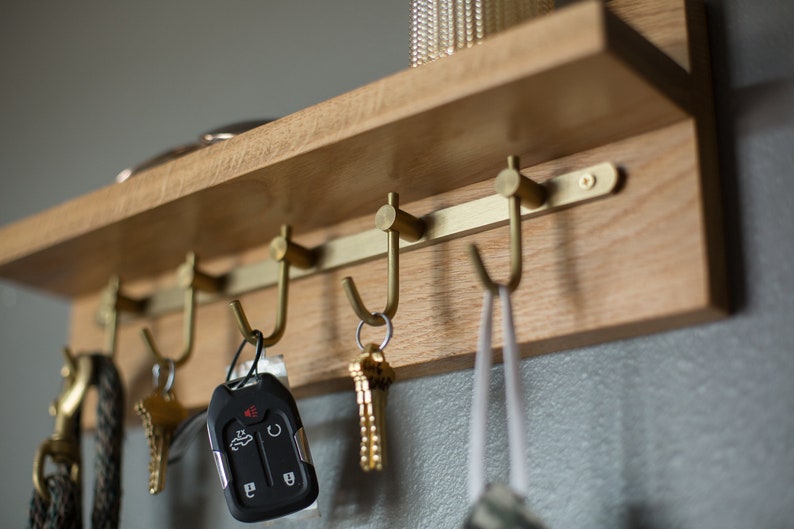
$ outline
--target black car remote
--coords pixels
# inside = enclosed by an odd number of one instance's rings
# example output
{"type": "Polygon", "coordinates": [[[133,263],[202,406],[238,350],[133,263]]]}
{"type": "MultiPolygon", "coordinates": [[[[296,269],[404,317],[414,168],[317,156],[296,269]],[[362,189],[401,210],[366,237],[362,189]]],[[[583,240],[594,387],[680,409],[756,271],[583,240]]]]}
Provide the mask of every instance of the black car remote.
{"type": "Polygon", "coordinates": [[[208,409],[207,420],[209,439],[229,510],[237,520],[245,522],[264,521],[294,513],[311,505],[318,496],[319,488],[306,437],[295,401],[288,389],[272,374],[262,373],[249,384],[239,388],[240,379],[230,381],[217,387],[214,392],[208,409]]]}

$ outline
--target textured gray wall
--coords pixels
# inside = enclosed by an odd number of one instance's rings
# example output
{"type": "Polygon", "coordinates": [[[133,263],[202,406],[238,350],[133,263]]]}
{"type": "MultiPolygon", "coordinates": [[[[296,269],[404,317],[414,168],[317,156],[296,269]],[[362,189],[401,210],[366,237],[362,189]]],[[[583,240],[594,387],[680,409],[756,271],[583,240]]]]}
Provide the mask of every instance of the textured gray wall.
{"type": "MultiPolygon", "coordinates": [[[[738,310],[721,323],[525,360],[521,368],[525,386],[532,505],[552,528],[781,528],[794,526],[794,270],[792,167],[794,160],[794,42],[787,26],[794,20],[792,2],[709,1],[720,130],[732,284],[738,310]]],[[[0,12],[0,222],[7,223],[109,183],[119,169],[169,146],[191,140],[199,131],[234,120],[286,114],[407,67],[407,2],[191,2],[188,8],[152,1],[120,6],[92,0],[76,7],[66,4],[3,3],[0,12]]],[[[389,423],[393,430],[391,470],[380,475],[362,475],[356,465],[355,412],[347,392],[300,401],[320,475],[322,516],[305,527],[457,527],[465,512],[467,433],[471,371],[396,384],[391,393],[389,423]]],[[[0,387],[3,456],[0,461],[1,526],[24,527],[30,490],[30,466],[36,445],[52,431],[47,405],[60,389],[58,349],[66,339],[67,304],[0,282],[0,337],[4,358],[0,387]]],[[[228,515],[203,435],[182,463],[170,470],[167,492],[151,499],[146,492],[146,442],[139,430],[126,433],[122,527],[241,527],[228,515]]],[[[490,470],[493,478],[506,478],[504,420],[498,399],[493,405],[490,470]]],[[[502,383],[500,366],[492,384],[502,383]]]]}

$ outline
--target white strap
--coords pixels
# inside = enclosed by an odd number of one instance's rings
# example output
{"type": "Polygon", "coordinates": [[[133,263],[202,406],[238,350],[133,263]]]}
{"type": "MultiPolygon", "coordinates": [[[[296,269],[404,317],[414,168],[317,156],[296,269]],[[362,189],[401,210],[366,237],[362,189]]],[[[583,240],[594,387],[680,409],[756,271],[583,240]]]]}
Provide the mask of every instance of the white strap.
{"type": "MultiPolygon", "coordinates": [[[[469,458],[469,498],[471,503],[476,502],[484,492],[486,483],[485,460],[488,396],[492,363],[492,328],[493,296],[490,290],[486,289],[483,299],[483,305],[475,364],[469,458]]],[[[499,293],[502,303],[505,384],[506,394],[508,437],[510,456],[510,487],[519,495],[526,496],[528,492],[528,480],[524,461],[525,447],[525,435],[519,367],[519,356],[515,335],[509,291],[506,286],[499,286],[499,293]]]]}
{"type": "Polygon", "coordinates": [[[523,398],[519,362],[519,353],[516,339],[509,291],[505,285],[500,285],[500,297],[502,301],[503,335],[503,349],[507,415],[508,436],[510,453],[510,487],[518,494],[524,497],[528,494],[528,481],[525,461],[526,445],[524,418],[522,407],[523,398]]]}
{"type": "Polygon", "coordinates": [[[491,342],[492,326],[493,297],[491,291],[486,289],[484,293],[481,320],[474,371],[474,379],[469,454],[469,474],[468,478],[470,503],[476,502],[484,492],[486,480],[485,471],[485,450],[487,418],[488,393],[492,360],[491,342]]]}

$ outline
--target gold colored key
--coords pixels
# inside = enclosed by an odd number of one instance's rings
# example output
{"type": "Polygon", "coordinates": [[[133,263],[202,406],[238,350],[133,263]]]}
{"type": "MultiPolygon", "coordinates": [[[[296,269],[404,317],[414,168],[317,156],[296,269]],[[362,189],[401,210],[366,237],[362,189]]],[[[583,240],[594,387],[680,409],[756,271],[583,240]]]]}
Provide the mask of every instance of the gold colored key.
{"type": "Polygon", "coordinates": [[[354,367],[351,372],[355,372],[354,378],[356,386],[360,425],[360,464],[363,470],[368,471],[374,468],[382,468],[381,449],[380,438],[382,434],[378,427],[377,420],[376,405],[373,401],[373,394],[366,376],[361,372],[361,365],[360,361],[355,361],[350,365],[354,367]]]}
{"type": "Polygon", "coordinates": [[[149,492],[153,495],[160,492],[164,489],[166,472],[168,461],[168,453],[172,436],[177,427],[187,416],[187,412],[177,400],[173,391],[165,392],[156,389],[155,392],[135,404],[135,410],[142,420],[150,451],[149,474],[149,492]]]}
{"type": "Polygon", "coordinates": [[[363,351],[349,366],[350,373],[354,380],[356,389],[360,421],[361,444],[360,451],[360,465],[364,471],[381,470],[385,464],[386,456],[386,437],[385,414],[389,388],[395,378],[394,371],[385,359],[383,353],[375,344],[368,344],[363,351]]]}

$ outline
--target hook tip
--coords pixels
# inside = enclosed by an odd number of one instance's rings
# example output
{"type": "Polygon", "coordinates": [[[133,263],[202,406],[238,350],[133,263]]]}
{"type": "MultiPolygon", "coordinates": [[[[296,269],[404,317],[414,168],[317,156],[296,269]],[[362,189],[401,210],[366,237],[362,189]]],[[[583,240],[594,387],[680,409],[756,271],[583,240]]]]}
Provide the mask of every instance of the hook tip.
{"type": "Polygon", "coordinates": [[[479,250],[475,244],[469,244],[469,251],[474,265],[475,271],[481,282],[485,288],[494,292],[498,292],[498,285],[490,278],[479,250]]]}
{"type": "Polygon", "coordinates": [[[140,334],[145,344],[153,356],[159,361],[161,357],[159,350],[152,334],[148,327],[143,327],[140,334]]]}
{"type": "Polygon", "coordinates": [[[484,268],[484,263],[481,256],[478,248],[476,244],[472,243],[468,247],[470,255],[475,262],[476,265],[482,265],[484,268]]]}
{"type": "MultiPolygon", "coordinates": [[[[229,306],[232,311],[238,330],[245,340],[255,345],[256,343],[256,335],[255,333],[260,331],[253,330],[242,306],[239,300],[234,300],[229,303],[229,306]]],[[[273,334],[278,334],[278,330],[273,334]]]]}

